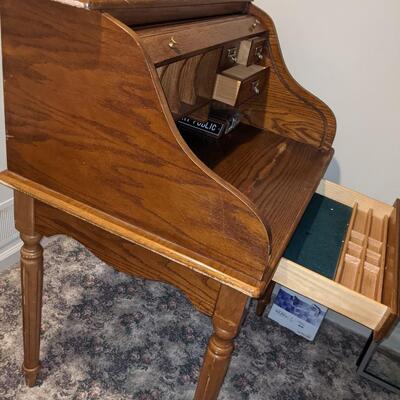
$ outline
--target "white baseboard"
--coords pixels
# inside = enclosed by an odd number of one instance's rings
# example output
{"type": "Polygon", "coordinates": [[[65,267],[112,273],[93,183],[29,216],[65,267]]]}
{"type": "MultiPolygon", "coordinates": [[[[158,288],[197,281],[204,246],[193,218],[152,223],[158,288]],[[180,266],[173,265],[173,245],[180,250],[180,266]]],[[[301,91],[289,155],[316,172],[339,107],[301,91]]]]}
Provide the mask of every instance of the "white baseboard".
{"type": "Polygon", "coordinates": [[[14,215],[13,198],[11,198],[1,203],[0,204],[0,252],[10,244],[18,239],[19,235],[15,228],[14,223],[14,215]]]}
{"type": "Polygon", "coordinates": [[[13,266],[17,263],[19,262],[20,255],[19,251],[22,245],[22,243],[19,239],[0,251],[0,272],[9,268],[13,266]]]}
{"type": "Polygon", "coordinates": [[[16,230],[14,224],[14,217],[13,198],[11,198],[1,203],[0,204],[0,271],[15,264],[19,259],[19,250],[21,246],[21,242],[19,238],[19,234],[16,230]]]}

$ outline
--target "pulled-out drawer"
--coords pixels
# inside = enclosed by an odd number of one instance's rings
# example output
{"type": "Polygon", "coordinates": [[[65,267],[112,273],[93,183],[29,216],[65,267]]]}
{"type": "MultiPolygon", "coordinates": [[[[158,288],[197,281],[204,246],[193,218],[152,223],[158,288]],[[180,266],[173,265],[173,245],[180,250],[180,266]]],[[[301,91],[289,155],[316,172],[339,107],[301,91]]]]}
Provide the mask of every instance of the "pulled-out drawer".
{"type": "Polygon", "coordinates": [[[312,200],[291,242],[274,275],[274,281],[307,297],[375,331],[386,328],[395,315],[399,315],[400,204],[399,199],[393,207],[328,181],[323,181],[317,191],[318,195],[312,200]]]}
{"type": "Polygon", "coordinates": [[[260,94],[265,86],[267,78],[266,67],[257,65],[252,65],[247,67],[243,65],[237,65],[217,75],[217,77],[214,90],[213,99],[229,105],[235,107],[243,103],[251,98],[260,94]]]}
{"type": "Polygon", "coordinates": [[[252,38],[241,41],[238,53],[237,63],[247,66],[254,64],[260,64],[264,59],[265,55],[265,51],[267,44],[267,39],[264,35],[252,38]]]}

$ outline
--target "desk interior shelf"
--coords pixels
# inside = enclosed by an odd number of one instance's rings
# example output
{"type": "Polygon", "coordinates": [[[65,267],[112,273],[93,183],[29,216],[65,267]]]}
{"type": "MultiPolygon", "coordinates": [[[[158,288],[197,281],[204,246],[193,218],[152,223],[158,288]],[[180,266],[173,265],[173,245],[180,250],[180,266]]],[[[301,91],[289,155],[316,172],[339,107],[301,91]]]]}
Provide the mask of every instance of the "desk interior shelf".
{"type": "Polygon", "coordinates": [[[332,153],[321,151],[309,145],[295,141],[267,131],[242,124],[231,134],[219,141],[210,141],[191,135],[184,136],[193,151],[207,166],[249,198],[256,207],[263,222],[269,229],[271,236],[272,250],[270,262],[273,264],[279,261],[302,215],[317,187],[332,157],[332,153]]]}

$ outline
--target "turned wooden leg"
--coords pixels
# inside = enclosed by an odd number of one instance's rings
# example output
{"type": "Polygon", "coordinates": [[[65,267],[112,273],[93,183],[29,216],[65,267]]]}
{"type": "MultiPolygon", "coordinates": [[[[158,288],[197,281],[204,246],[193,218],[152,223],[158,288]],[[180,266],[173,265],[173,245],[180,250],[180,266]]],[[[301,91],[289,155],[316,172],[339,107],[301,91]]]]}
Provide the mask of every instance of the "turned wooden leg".
{"type": "Polygon", "coordinates": [[[275,287],[275,282],[271,281],[266,290],[264,294],[258,301],[256,310],[256,314],[261,317],[264,313],[266,308],[271,301],[272,294],[275,287]]]}
{"type": "Polygon", "coordinates": [[[16,228],[20,231],[23,244],[21,251],[21,280],[22,294],[23,328],[24,358],[23,369],[27,385],[31,387],[35,385],[40,368],[39,354],[40,348],[40,333],[41,321],[43,274],[43,249],[40,243],[41,235],[35,232],[34,215],[34,199],[17,192],[15,194],[15,212],[16,228]]]}
{"type": "Polygon", "coordinates": [[[197,400],[216,400],[220,391],[222,385],[229,365],[234,347],[234,340],[238,334],[243,319],[248,298],[247,296],[228,287],[222,285],[213,317],[213,326],[214,330],[207,347],[194,399],[197,400]]]}

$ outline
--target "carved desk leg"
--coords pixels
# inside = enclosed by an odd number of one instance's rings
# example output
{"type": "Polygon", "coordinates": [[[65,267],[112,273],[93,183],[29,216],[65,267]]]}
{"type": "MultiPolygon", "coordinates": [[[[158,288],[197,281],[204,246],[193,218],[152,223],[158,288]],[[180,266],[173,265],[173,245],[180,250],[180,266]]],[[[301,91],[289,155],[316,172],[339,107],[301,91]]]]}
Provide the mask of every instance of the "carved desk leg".
{"type": "Polygon", "coordinates": [[[41,236],[35,230],[34,200],[31,198],[19,192],[15,192],[15,216],[16,228],[20,232],[23,243],[21,250],[21,274],[22,296],[23,322],[24,361],[23,368],[27,385],[31,387],[35,385],[37,376],[40,369],[39,352],[40,348],[40,336],[42,297],[43,267],[43,249],[40,244],[41,236]]]}
{"type": "Polygon", "coordinates": [[[248,298],[247,296],[235,290],[222,285],[219,295],[213,317],[213,326],[214,330],[209,342],[205,355],[195,395],[195,400],[216,400],[220,391],[222,385],[229,365],[234,347],[234,340],[238,334],[243,319],[248,298]]]}

